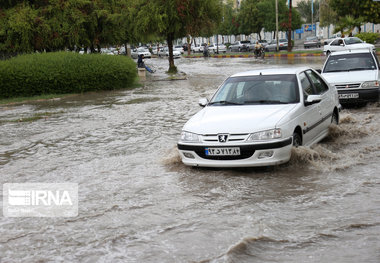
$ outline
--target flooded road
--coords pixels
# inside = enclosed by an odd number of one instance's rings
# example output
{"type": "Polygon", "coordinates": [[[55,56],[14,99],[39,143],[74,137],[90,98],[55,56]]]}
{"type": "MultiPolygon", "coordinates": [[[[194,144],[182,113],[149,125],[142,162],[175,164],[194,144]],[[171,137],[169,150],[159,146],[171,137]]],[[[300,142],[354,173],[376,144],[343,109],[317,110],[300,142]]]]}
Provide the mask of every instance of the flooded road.
{"type": "Polygon", "coordinates": [[[153,75],[148,75],[144,86],[131,90],[93,93],[68,97],[63,99],[17,105],[0,106],[0,183],[79,183],[79,216],[72,218],[16,218],[0,217],[0,262],[232,262],[380,262],[380,104],[369,105],[364,108],[345,109],[341,114],[341,125],[331,128],[329,137],[310,149],[302,147],[294,150],[290,163],[272,168],[248,169],[204,169],[187,167],[181,164],[175,147],[183,124],[200,109],[198,102],[199,97],[209,97],[227,76],[240,71],[268,67],[291,67],[295,65],[309,65],[321,69],[324,59],[319,58],[281,59],[181,59],[174,61],[179,69],[187,74],[187,80],[166,81],[164,72],[169,67],[165,59],[146,60],[158,71],[153,75]],[[18,121],[34,116],[43,116],[35,121],[18,121]]]}

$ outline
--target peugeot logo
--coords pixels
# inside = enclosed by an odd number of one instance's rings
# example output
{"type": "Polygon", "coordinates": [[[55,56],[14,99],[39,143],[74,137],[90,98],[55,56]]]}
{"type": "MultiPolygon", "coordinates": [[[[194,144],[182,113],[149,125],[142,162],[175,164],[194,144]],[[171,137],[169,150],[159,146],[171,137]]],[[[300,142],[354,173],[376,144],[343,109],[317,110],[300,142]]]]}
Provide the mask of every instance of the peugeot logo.
{"type": "Polygon", "coordinates": [[[219,142],[223,143],[226,142],[227,142],[228,136],[227,134],[219,134],[218,137],[219,142]]]}

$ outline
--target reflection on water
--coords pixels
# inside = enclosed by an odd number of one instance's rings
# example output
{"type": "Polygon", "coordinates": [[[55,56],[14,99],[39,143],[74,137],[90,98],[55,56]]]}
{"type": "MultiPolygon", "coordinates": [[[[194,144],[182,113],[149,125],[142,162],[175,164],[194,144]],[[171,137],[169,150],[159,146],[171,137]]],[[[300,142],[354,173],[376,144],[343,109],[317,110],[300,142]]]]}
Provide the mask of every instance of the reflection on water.
{"type": "Polygon", "coordinates": [[[168,65],[165,59],[146,60],[157,69],[140,88],[78,95],[62,99],[16,105],[0,106],[0,183],[49,182],[71,182],[79,184],[79,216],[75,218],[0,218],[0,262],[53,262],[57,261],[78,262],[332,262],[378,262],[380,191],[379,159],[380,155],[380,109],[378,103],[362,108],[346,109],[342,111],[340,125],[331,127],[329,137],[310,148],[301,147],[294,149],[289,163],[275,167],[238,169],[194,168],[184,166],[180,161],[176,145],[183,123],[201,108],[197,104],[199,97],[210,97],[225,78],[236,72],[267,67],[287,67],[291,65],[310,65],[317,68],[322,66],[324,57],[284,59],[180,59],[175,62],[181,71],[187,73],[187,80],[175,81],[164,81],[168,65]],[[29,122],[10,121],[46,112],[57,113],[29,122]]]}

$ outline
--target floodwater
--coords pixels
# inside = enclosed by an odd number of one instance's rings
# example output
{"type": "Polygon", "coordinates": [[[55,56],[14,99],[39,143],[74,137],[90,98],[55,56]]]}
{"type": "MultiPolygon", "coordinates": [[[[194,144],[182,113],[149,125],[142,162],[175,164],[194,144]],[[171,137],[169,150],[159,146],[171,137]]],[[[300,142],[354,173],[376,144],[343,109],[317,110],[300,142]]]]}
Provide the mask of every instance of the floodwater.
{"type": "Polygon", "coordinates": [[[362,108],[345,109],[341,114],[341,124],[331,128],[329,138],[310,148],[301,147],[294,150],[290,163],[272,168],[248,169],[210,169],[185,167],[179,160],[176,145],[183,123],[201,108],[197,104],[200,97],[209,97],[227,76],[240,71],[268,67],[292,67],[296,65],[309,65],[320,69],[324,58],[284,59],[181,59],[174,61],[179,69],[187,74],[187,80],[165,81],[168,64],[165,59],[146,60],[158,71],[153,75],[148,75],[144,86],[131,90],[93,93],[68,97],[63,99],[12,105],[0,106],[0,183],[79,183],[79,216],[72,218],[20,218],[0,217],[0,262],[251,262],[332,262],[337,263],[380,262],[380,104],[372,104],[362,108]],[[28,122],[18,121],[37,114],[43,118],[28,122]]]}

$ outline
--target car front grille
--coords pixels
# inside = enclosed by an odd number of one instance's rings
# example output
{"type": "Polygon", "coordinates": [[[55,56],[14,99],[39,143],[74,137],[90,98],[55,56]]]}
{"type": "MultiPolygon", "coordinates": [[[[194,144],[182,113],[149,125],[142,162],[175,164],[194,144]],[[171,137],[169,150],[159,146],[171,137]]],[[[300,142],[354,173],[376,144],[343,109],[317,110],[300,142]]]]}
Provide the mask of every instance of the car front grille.
{"type": "MultiPolygon", "coordinates": [[[[249,134],[230,134],[229,133],[227,142],[242,142],[246,140],[249,134]]],[[[205,134],[207,135],[202,135],[202,141],[205,142],[219,142],[218,139],[218,135],[216,134],[205,134]]]]}
{"type": "Polygon", "coordinates": [[[338,89],[344,89],[349,88],[347,89],[359,88],[361,84],[359,83],[353,83],[349,84],[339,84],[334,86],[338,89]]]}

